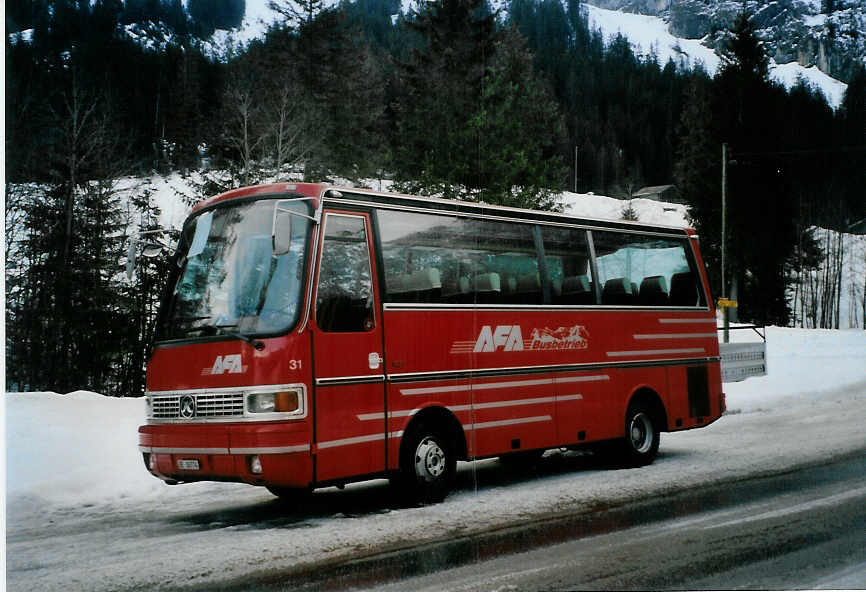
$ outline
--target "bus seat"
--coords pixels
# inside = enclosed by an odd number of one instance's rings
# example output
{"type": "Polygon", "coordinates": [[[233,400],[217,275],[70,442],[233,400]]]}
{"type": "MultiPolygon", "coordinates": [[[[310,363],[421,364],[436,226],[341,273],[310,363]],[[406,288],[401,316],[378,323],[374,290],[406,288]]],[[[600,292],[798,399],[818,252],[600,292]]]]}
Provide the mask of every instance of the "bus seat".
{"type": "Polygon", "coordinates": [[[665,276],[657,275],[655,276],[649,276],[643,279],[640,285],[638,296],[638,304],[644,306],[667,306],[669,301],[665,276]]]}
{"type": "Polygon", "coordinates": [[[539,273],[537,272],[522,273],[517,279],[515,292],[511,300],[515,303],[520,304],[533,304],[542,302],[542,294],[539,273]]]}
{"type": "Polygon", "coordinates": [[[428,268],[407,274],[402,274],[389,277],[386,281],[390,298],[406,302],[439,302],[441,295],[441,284],[440,273],[437,268],[428,268]]]}
{"type": "Polygon", "coordinates": [[[470,294],[470,281],[468,277],[464,276],[459,276],[442,288],[442,300],[446,302],[455,303],[465,303],[471,301],[470,294]]]}
{"type": "Polygon", "coordinates": [[[674,306],[695,306],[699,305],[699,297],[696,285],[692,272],[683,272],[672,275],[671,279],[670,296],[670,304],[674,306]]]}
{"type": "Polygon", "coordinates": [[[561,297],[562,293],[562,288],[563,282],[562,278],[551,278],[551,296],[554,302],[558,302],[561,297]]]}
{"type": "Polygon", "coordinates": [[[481,303],[499,303],[501,300],[501,284],[499,274],[494,272],[477,274],[473,279],[474,283],[475,301],[481,303]]]}
{"type": "Polygon", "coordinates": [[[593,296],[589,279],[585,274],[578,276],[565,277],[562,282],[562,294],[560,299],[562,304],[593,304],[593,296]]]}
{"type": "Polygon", "coordinates": [[[612,278],[605,282],[602,295],[602,303],[608,305],[632,305],[634,302],[634,296],[632,290],[632,285],[627,278],[612,278]]]}
{"type": "Polygon", "coordinates": [[[391,275],[386,277],[386,285],[389,298],[394,299],[399,295],[405,294],[408,290],[405,279],[408,274],[400,274],[398,275],[391,275]]]}
{"type": "Polygon", "coordinates": [[[500,277],[501,283],[501,291],[504,296],[508,296],[516,292],[517,288],[517,280],[515,276],[510,274],[505,275],[500,277]]]}

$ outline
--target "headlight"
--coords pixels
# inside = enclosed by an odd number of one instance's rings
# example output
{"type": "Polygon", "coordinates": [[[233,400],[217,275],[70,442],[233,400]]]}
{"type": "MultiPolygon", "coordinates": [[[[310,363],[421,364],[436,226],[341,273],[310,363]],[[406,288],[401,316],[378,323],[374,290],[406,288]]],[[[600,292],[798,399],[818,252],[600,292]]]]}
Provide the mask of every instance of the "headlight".
{"type": "Polygon", "coordinates": [[[246,399],[247,403],[247,412],[252,413],[302,413],[301,403],[302,398],[297,390],[285,390],[276,392],[261,392],[248,394],[246,399]]]}

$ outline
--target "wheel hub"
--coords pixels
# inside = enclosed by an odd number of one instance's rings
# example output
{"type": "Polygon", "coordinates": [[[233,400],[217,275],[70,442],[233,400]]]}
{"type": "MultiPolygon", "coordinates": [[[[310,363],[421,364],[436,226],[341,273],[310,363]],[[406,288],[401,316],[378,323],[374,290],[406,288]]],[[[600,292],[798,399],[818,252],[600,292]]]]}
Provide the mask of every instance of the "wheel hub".
{"type": "Polygon", "coordinates": [[[444,452],[437,442],[430,437],[425,437],[419,444],[416,450],[415,457],[415,472],[419,479],[429,482],[441,477],[445,471],[446,467],[446,461],[444,452]]]}
{"type": "Polygon", "coordinates": [[[647,415],[643,413],[639,413],[631,420],[630,433],[630,438],[633,449],[639,453],[645,453],[649,451],[652,446],[653,438],[653,427],[651,421],[647,415]]]}

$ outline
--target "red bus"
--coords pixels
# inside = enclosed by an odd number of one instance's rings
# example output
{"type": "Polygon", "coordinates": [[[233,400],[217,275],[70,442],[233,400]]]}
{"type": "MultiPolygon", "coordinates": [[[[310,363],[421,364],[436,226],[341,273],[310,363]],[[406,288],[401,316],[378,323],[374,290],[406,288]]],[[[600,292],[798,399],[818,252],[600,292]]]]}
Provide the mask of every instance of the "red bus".
{"type": "Polygon", "coordinates": [[[700,428],[719,418],[724,409],[715,314],[695,234],[690,229],[585,219],[561,214],[310,184],[266,184],[230,191],[197,205],[184,226],[157,326],[157,340],[147,368],[147,423],[139,428],[141,451],[150,473],[167,482],[232,481],[263,485],[279,496],[370,478],[389,477],[413,500],[441,501],[452,483],[457,462],[498,456],[507,459],[539,455],[546,449],[606,442],[627,467],[652,463],[662,432],[700,428]]]}

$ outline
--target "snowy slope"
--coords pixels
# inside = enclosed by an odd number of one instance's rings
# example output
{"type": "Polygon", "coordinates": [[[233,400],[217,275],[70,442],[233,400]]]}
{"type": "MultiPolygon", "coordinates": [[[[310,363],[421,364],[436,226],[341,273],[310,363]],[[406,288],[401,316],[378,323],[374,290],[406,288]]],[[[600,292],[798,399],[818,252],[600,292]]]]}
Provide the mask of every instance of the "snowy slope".
{"type": "MultiPolygon", "coordinates": [[[[700,39],[685,39],[676,37],[671,34],[667,23],[658,17],[626,13],[600,8],[585,4],[590,26],[601,30],[605,37],[609,39],[620,33],[629,39],[638,55],[647,56],[652,53],[658,56],[659,62],[663,65],[670,59],[692,69],[700,63],[710,75],[714,75],[721,63],[719,56],[713,50],[702,45],[700,39]]],[[[770,77],[790,89],[801,78],[814,88],[821,90],[830,105],[835,109],[841,104],[847,85],[825,74],[816,67],[806,68],[795,62],[780,65],[771,59],[770,66],[770,77]]]]}

